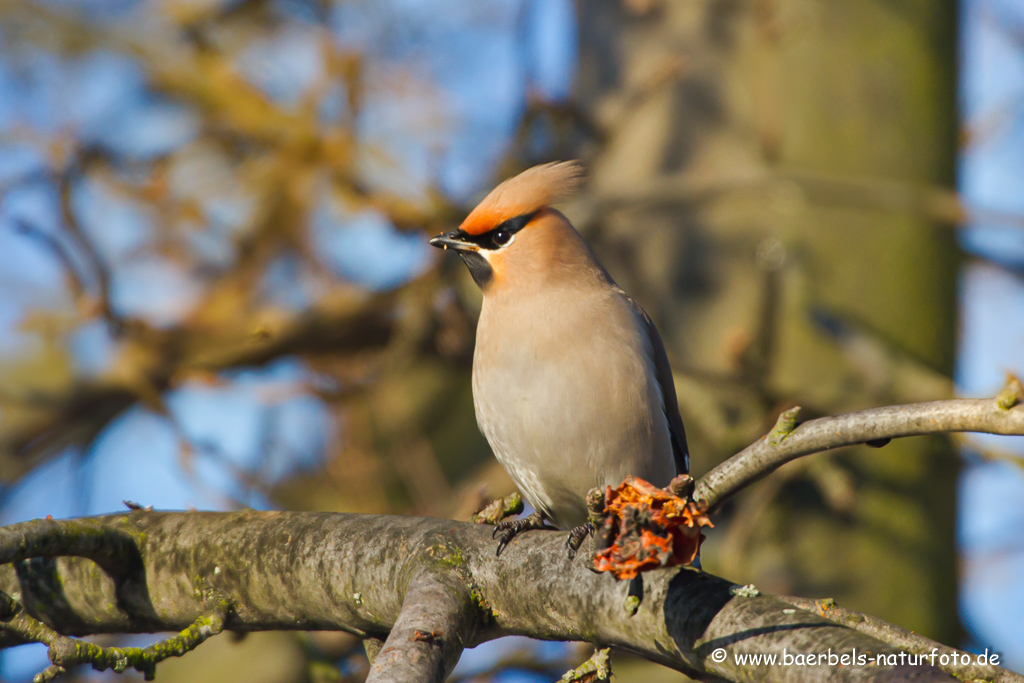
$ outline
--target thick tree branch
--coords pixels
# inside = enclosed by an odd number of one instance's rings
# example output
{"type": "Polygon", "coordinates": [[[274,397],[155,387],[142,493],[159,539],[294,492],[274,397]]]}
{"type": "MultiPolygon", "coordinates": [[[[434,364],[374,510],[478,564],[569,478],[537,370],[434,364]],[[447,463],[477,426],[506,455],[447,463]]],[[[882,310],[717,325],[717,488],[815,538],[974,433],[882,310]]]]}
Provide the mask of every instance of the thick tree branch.
{"type": "Polygon", "coordinates": [[[763,478],[781,466],[799,457],[840,447],[872,442],[882,442],[892,438],[948,432],[978,432],[1007,435],[1024,435],[1024,407],[1016,400],[1001,396],[996,399],[958,399],[878,408],[832,417],[818,418],[795,426],[795,416],[783,413],[794,421],[788,427],[777,425],[772,432],[716,467],[698,481],[693,498],[707,500],[709,511],[713,511],[738,491],[763,478]]]}
{"type": "MultiPolygon", "coordinates": [[[[779,600],[694,570],[663,570],[645,574],[641,603],[635,613],[625,607],[628,585],[592,571],[582,557],[571,563],[564,554],[564,534],[549,532],[525,534],[496,559],[489,528],[469,523],[401,517],[289,512],[165,513],[140,510],[87,521],[111,531],[111,539],[133,538],[144,567],[145,601],[118,602],[118,581],[97,570],[95,563],[78,557],[58,557],[51,571],[35,572],[32,563],[0,568],[0,588],[22,603],[32,617],[65,635],[185,629],[209,612],[207,597],[212,591],[232,606],[223,628],[239,631],[280,629],[345,630],[365,638],[391,635],[375,660],[378,681],[397,669],[389,657],[400,655],[408,667],[417,654],[430,674],[419,679],[440,680],[462,648],[506,634],[547,639],[584,641],[627,650],[699,678],[772,681],[849,680],[952,680],[938,668],[895,665],[830,667],[826,663],[801,667],[737,660],[742,655],[850,651],[898,654],[899,649],[779,600]],[[721,648],[729,655],[721,662],[711,655],[721,648]],[[436,589],[448,585],[448,595],[442,597],[436,589]]],[[[6,527],[0,540],[2,558],[55,557],[74,545],[71,529],[82,523],[39,520],[6,527]]]]}

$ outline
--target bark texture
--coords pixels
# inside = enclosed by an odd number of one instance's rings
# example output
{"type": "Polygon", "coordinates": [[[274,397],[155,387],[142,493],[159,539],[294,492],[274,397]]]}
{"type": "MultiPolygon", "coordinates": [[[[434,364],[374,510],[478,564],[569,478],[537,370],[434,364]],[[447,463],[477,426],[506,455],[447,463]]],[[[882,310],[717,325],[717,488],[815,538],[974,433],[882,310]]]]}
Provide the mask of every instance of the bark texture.
{"type": "Polygon", "coordinates": [[[79,522],[38,520],[5,527],[0,545],[12,559],[40,558],[0,570],[0,589],[24,603],[28,613],[66,635],[187,629],[211,613],[210,595],[229,607],[223,628],[238,631],[276,629],[343,630],[365,637],[387,638],[372,667],[371,680],[443,681],[464,647],[505,634],[557,640],[582,640],[626,650],[695,676],[764,681],[839,680],[954,680],[938,668],[900,666],[794,667],[736,664],[736,654],[850,651],[897,654],[899,649],[781,600],[692,569],[666,570],[645,575],[641,604],[634,614],[626,605],[627,584],[589,570],[585,559],[567,560],[563,533],[535,532],[518,539],[498,558],[488,528],[479,525],[424,518],[288,512],[170,513],[141,510],[79,522]],[[108,545],[137,547],[140,572],[113,579],[84,557],[44,559],[60,551],[95,556],[92,548],[108,545]],[[88,549],[66,543],[69,536],[88,534],[94,541],[88,549]],[[720,663],[709,655],[723,647],[730,655],[720,663]]]}

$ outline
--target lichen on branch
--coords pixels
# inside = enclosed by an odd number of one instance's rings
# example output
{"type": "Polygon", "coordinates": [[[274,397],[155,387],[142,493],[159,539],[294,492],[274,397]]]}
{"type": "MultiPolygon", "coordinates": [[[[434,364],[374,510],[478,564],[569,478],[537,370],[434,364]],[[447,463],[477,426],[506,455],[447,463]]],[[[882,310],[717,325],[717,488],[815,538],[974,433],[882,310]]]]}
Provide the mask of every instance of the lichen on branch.
{"type": "Polygon", "coordinates": [[[143,648],[133,647],[105,647],[62,635],[44,623],[28,615],[19,603],[6,593],[0,591],[0,629],[16,636],[23,642],[35,642],[48,645],[48,655],[51,665],[34,677],[33,683],[48,683],[74,666],[89,664],[98,671],[111,669],[120,674],[130,668],[141,672],[147,681],[155,679],[156,664],[170,657],[184,655],[212,636],[222,632],[229,605],[224,600],[212,600],[211,613],[200,617],[191,625],[176,635],[143,648]]]}

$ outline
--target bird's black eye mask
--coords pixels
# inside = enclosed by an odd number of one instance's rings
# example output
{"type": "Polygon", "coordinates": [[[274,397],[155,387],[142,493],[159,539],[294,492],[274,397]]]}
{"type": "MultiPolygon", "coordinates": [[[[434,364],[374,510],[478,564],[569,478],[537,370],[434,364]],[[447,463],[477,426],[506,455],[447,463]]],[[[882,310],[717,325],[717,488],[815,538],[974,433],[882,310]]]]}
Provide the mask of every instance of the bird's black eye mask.
{"type": "Polygon", "coordinates": [[[478,235],[471,235],[461,230],[456,231],[451,235],[460,241],[473,244],[482,249],[492,251],[497,250],[508,244],[516,233],[522,229],[535,217],[537,212],[532,212],[508,219],[489,231],[478,235]]]}
{"type": "Polygon", "coordinates": [[[485,233],[477,235],[471,235],[460,229],[432,238],[429,243],[434,247],[455,249],[467,266],[475,282],[484,289],[490,284],[494,277],[493,269],[482,251],[496,251],[509,244],[517,233],[533,219],[537,212],[535,211],[508,219],[485,233]],[[466,246],[471,245],[476,249],[466,246]]]}

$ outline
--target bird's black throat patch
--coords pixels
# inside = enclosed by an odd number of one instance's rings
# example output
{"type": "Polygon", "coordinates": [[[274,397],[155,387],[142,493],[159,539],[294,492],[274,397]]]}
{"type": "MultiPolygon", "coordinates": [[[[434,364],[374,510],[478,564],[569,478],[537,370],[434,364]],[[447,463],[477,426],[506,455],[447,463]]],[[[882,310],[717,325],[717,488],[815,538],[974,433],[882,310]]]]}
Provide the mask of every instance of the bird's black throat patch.
{"type": "Polygon", "coordinates": [[[478,286],[483,290],[493,279],[494,274],[492,269],[486,258],[477,252],[471,251],[460,251],[458,253],[466,265],[472,277],[478,286]]]}
{"type": "Polygon", "coordinates": [[[535,211],[507,219],[492,229],[480,234],[469,234],[460,228],[436,237],[429,242],[434,246],[455,249],[465,263],[477,285],[483,290],[494,280],[494,272],[488,260],[478,250],[484,250],[490,252],[500,250],[510,243],[515,234],[531,222],[539,211],[535,211]]]}

